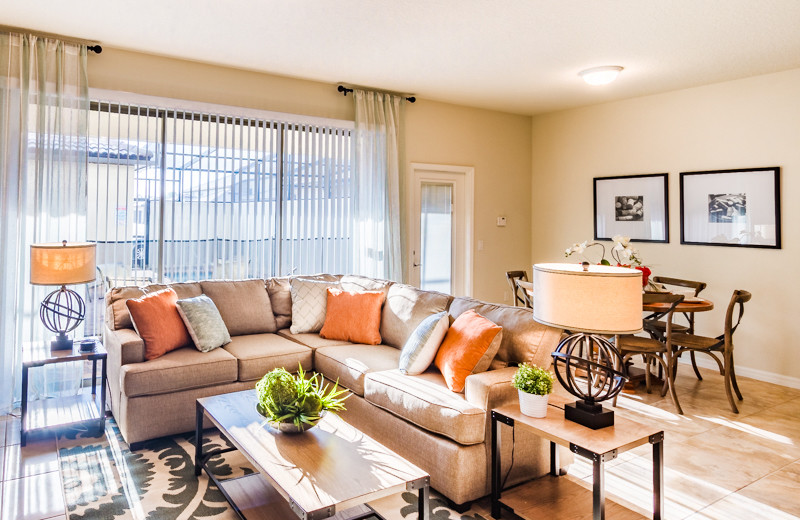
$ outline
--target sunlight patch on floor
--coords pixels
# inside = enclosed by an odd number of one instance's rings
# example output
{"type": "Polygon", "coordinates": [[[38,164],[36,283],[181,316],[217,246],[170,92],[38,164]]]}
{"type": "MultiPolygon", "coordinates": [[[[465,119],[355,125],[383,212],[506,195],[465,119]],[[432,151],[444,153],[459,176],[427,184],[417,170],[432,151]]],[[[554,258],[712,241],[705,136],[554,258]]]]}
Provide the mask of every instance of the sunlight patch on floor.
{"type": "Polygon", "coordinates": [[[731,428],[766,439],[767,439],[791,446],[795,444],[791,438],[778,434],[744,423],[733,421],[718,417],[704,416],[697,416],[701,419],[723,426],[731,428]]]}

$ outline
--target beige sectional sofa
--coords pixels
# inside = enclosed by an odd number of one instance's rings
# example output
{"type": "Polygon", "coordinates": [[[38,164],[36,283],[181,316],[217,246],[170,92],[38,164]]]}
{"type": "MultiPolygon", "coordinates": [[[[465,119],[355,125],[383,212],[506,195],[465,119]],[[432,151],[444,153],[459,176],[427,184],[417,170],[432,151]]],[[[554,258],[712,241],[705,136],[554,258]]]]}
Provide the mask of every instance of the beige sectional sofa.
{"type": "MultiPolygon", "coordinates": [[[[192,347],[182,348],[145,362],[143,341],[134,331],[125,301],[166,287],[162,285],[114,288],[106,296],[106,326],[104,338],[108,354],[111,410],[126,441],[136,450],[143,441],[193,430],[196,398],[253,388],[258,379],[274,368],[314,370],[352,391],[342,418],[430,473],[432,486],[456,504],[464,504],[490,493],[491,409],[518,398],[510,383],[516,364],[525,361],[548,367],[562,331],[533,322],[529,309],[498,305],[418,289],[411,286],[355,276],[316,275],[310,278],[338,283],[345,290],[382,290],[387,293],[381,316],[382,345],[361,345],[322,338],[316,333],[291,334],[291,278],[236,281],[212,281],[172,284],[180,299],[206,294],[215,302],[232,337],[232,343],[204,354],[192,347]],[[419,376],[405,376],[397,369],[401,347],[422,319],[437,312],[448,311],[453,319],[471,308],[504,328],[501,346],[488,371],[468,376],[464,393],[450,392],[435,366],[419,376]]],[[[548,442],[518,430],[509,483],[544,474],[549,469],[548,442]]],[[[504,461],[511,461],[511,436],[504,436],[504,461]]]]}

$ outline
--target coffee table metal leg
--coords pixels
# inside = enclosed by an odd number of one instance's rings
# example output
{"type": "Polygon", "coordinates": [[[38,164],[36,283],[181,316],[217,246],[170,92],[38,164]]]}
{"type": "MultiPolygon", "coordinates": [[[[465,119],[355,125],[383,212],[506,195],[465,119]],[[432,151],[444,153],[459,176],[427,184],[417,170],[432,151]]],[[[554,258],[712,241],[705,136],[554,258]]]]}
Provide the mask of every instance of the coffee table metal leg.
{"type": "Polygon", "coordinates": [[[195,475],[200,477],[202,469],[202,452],[203,430],[204,407],[198,402],[196,405],[196,421],[195,444],[195,475]]]}
{"type": "Polygon", "coordinates": [[[593,459],[593,520],[605,520],[605,507],[604,464],[603,458],[599,456],[595,456],[593,459]]]}
{"type": "Polygon", "coordinates": [[[663,458],[664,454],[663,449],[663,433],[652,436],[650,439],[653,445],[653,520],[661,520],[664,507],[664,477],[663,458]]]}
{"type": "Polygon", "coordinates": [[[425,520],[428,518],[429,504],[429,492],[430,488],[427,484],[419,489],[418,496],[418,512],[419,510],[418,519],[421,520],[425,520]]]}
{"type": "Polygon", "coordinates": [[[550,440],[550,474],[556,477],[560,475],[560,464],[558,450],[558,445],[554,442],[550,440]]]}

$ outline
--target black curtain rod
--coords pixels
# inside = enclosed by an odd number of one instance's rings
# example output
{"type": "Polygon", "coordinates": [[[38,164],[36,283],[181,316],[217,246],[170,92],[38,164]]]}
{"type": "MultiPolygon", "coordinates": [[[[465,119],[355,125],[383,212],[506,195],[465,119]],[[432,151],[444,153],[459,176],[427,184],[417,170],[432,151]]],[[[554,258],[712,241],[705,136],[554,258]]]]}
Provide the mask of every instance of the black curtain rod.
{"type": "MultiPolygon", "coordinates": [[[[348,88],[343,85],[338,85],[337,90],[342,93],[346,97],[348,93],[354,92],[352,88],[348,88]]],[[[404,99],[411,103],[415,103],[417,97],[411,96],[407,97],[404,97],[404,99]]]]}

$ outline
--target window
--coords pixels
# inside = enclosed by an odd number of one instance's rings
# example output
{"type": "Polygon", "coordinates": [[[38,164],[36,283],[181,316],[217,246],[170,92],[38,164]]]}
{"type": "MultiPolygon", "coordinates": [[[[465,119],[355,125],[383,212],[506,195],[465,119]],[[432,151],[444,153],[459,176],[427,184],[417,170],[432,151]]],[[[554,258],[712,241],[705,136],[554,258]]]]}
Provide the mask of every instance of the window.
{"type": "Polygon", "coordinates": [[[92,102],[90,110],[88,188],[88,239],[97,242],[97,263],[108,286],[223,278],[267,277],[302,272],[348,272],[352,269],[351,234],[351,128],[100,102],[92,102]]]}

